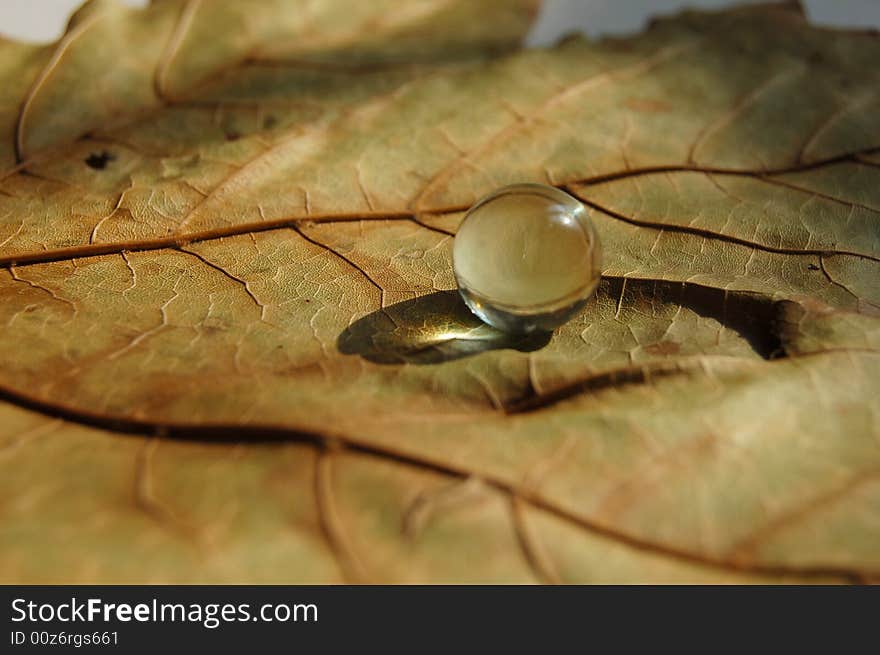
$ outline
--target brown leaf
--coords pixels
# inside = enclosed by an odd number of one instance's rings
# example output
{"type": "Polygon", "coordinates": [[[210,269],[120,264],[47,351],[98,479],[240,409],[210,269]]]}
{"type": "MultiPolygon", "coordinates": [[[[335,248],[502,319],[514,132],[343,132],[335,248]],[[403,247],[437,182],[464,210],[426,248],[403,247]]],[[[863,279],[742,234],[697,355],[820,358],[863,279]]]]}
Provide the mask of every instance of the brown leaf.
{"type": "Polygon", "coordinates": [[[86,4],[59,43],[47,48],[0,42],[0,247],[3,338],[0,377],[0,578],[5,582],[701,582],[858,581],[880,577],[880,431],[878,425],[880,134],[876,36],[814,29],[788,4],[660,20],[638,37],[594,43],[573,39],[545,52],[516,50],[535,8],[532,2],[441,0],[405,3],[284,2],[241,3],[168,0],[137,11],[102,2],[86,4]],[[604,279],[588,308],[549,338],[516,339],[478,323],[454,293],[450,243],[464,209],[494,187],[517,181],[547,182],[576,194],[590,207],[606,253],[604,279]]]}

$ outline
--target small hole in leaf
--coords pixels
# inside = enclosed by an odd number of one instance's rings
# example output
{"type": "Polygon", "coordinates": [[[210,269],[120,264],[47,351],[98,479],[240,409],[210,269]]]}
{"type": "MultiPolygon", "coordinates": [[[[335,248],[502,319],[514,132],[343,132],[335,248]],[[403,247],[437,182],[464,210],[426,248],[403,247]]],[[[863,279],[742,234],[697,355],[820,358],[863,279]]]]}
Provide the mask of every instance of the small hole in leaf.
{"type": "Polygon", "coordinates": [[[108,163],[116,159],[115,155],[107,151],[102,151],[99,153],[92,153],[84,160],[87,165],[92,168],[97,170],[101,170],[105,169],[108,163]]]}

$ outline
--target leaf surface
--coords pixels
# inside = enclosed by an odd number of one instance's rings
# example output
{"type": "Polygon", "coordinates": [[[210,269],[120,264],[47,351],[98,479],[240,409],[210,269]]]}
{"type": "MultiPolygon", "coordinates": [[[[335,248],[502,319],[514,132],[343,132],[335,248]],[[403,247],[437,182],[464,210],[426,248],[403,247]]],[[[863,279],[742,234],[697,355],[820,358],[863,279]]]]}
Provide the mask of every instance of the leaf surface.
{"type": "Polygon", "coordinates": [[[689,13],[656,22],[640,36],[594,43],[573,38],[548,51],[517,49],[535,9],[532,2],[312,2],[167,2],[134,11],[109,2],[88,2],[58,44],[45,48],[0,42],[0,310],[5,331],[0,344],[0,579],[9,582],[866,582],[880,577],[880,366],[880,206],[879,41],[876,35],[815,30],[790,6],[751,7],[717,14],[689,13]],[[451,238],[467,206],[501,184],[524,181],[550,183],[579,196],[590,209],[606,253],[600,289],[583,313],[546,338],[516,339],[479,324],[457,298],[451,266],[451,238]]]}

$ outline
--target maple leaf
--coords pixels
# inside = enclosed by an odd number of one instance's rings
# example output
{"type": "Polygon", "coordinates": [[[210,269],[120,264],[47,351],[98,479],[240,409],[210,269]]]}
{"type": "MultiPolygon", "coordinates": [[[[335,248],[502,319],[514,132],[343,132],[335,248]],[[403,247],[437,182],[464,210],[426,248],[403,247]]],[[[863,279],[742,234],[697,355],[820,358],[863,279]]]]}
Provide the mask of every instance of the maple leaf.
{"type": "Polygon", "coordinates": [[[167,0],[136,11],[105,1],[85,4],[59,43],[46,47],[0,41],[0,310],[5,330],[0,345],[0,578],[5,582],[688,582],[871,581],[880,578],[880,366],[880,230],[880,86],[877,35],[815,29],[788,3],[658,20],[640,36],[592,42],[574,37],[547,51],[518,49],[535,11],[534,2],[435,0],[416,2],[211,2],[167,0]],[[587,309],[552,335],[523,339],[498,333],[471,317],[453,289],[451,239],[467,206],[499,185],[528,181],[548,183],[579,196],[589,208],[606,252],[602,284],[587,309]]]}

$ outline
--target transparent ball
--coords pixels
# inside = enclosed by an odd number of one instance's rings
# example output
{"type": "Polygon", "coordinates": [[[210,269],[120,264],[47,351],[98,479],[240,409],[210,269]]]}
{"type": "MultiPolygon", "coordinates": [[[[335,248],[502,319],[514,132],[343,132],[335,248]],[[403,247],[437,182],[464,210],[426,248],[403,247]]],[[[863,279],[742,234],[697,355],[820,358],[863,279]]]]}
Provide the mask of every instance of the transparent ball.
{"type": "Polygon", "coordinates": [[[600,279],[601,247],[591,220],[584,205],[572,196],[553,187],[537,184],[517,184],[502,188],[478,201],[467,213],[456,235],[453,250],[453,266],[460,293],[471,311],[487,323],[507,332],[527,333],[539,330],[550,331],[567,321],[583,307],[594,292],[600,279]]]}

